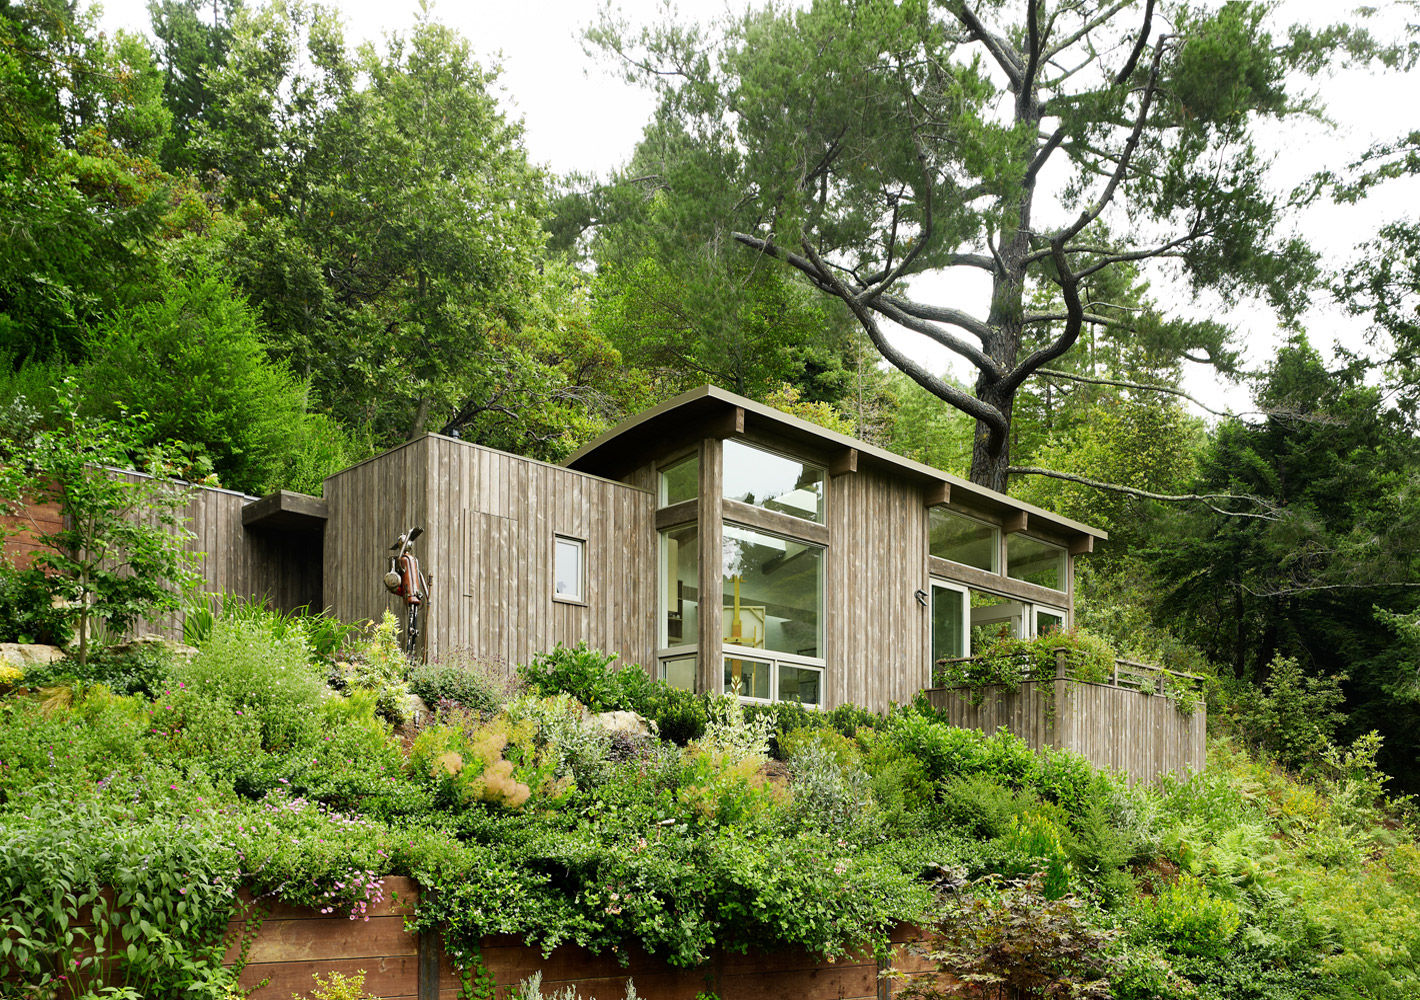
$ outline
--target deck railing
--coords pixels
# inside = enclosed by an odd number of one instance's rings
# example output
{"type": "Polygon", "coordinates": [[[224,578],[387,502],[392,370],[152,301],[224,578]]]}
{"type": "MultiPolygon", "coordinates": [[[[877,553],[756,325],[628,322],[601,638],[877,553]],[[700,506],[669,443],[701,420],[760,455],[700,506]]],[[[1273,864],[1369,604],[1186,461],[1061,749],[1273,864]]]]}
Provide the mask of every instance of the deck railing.
{"type": "MultiPolygon", "coordinates": [[[[1200,691],[1204,679],[1198,675],[1169,669],[1125,658],[1114,658],[1112,671],[1102,678],[1097,672],[1082,670],[1086,655],[1083,651],[1059,649],[1055,651],[1055,679],[1094,683],[1152,694],[1174,694],[1180,691],[1200,691]]],[[[1037,661],[1032,654],[1023,652],[1009,657],[1019,662],[1019,681],[1045,680],[1037,670],[1037,661]]],[[[948,665],[982,662],[985,657],[974,656],[941,660],[933,669],[933,687],[946,687],[943,666],[948,665]]]]}

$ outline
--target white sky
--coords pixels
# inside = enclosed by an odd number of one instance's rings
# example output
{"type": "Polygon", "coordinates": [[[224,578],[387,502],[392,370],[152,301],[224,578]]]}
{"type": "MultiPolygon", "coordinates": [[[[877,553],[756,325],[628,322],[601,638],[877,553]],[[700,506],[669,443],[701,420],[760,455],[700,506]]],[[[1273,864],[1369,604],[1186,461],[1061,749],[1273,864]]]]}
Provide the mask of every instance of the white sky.
{"type": "MultiPolygon", "coordinates": [[[[504,106],[525,121],[527,146],[533,159],[560,173],[578,171],[604,174],[627,160],[653,107],[652,98],[585,54],[580,32],[598,15],[599,0],[445,1],[434,5],[434,17],[462,32],[485,62],[501,62],[504,106]]],[[[1277,190],[1284,190],[1320,167],[1343,167],[1374,142],[1415,126],[1414,106],[1420,102],[1420,73],[1412,73],[1383,89],[1365,72],[1348,72],[1316,85],[1338,128],[1331,135],[1315,127],[1275,136],[1277,190]]],[[[1393,184],[1366,205],[1311,209],[1297,224],[1298,231],[1326,253],[1328,265],[1337,266],[1401,206],[1420,204],[1420,179],[1393,184]]],[[[1248,365],[1263,364],[1281,338],[1269,313],[1250,304],[1188,303],[1158,282],[1155,295],[1192,313],[1218,316],[1242,329],[1248,365]]],[[[418,8],[413,3],[338,0],[351,45],[409,27],[418,8]]],[[[1334,309],[1314,308],[1304,321],[1316,346],[1326,349],[1336,338],[1356,346],[1362,337],[1359,328],[1334,309]]],[[[927,277],[914,283],[915,297],[985,310],[985,285],[955,284],[927,277]]],[[[1246,391],[1219,384],[1210,371],[1200,368],[1187,374],[1187,387],[1216,406],[1247,409],[1246,391]]],[[[100,20],[105,29],[148,30],[147,0],[109,0],[100,20]]],[[[1284,0],[1282,14],[1287,19],[1327,23],[1351,5],[1314,0],[1284,0]]],[[[955,362],[953,355],[904,332],[902,345],[937,371],[955,362]]],[[[613,0],[633,25],[655,20],[663,8],[663,0],[613,0]]],[[[726,12],[725,0],[680,0],[680,13],[707,20],[726,12]]],[[[969,368],[953,364],[955,375],[969,380],[969,368]]]]}

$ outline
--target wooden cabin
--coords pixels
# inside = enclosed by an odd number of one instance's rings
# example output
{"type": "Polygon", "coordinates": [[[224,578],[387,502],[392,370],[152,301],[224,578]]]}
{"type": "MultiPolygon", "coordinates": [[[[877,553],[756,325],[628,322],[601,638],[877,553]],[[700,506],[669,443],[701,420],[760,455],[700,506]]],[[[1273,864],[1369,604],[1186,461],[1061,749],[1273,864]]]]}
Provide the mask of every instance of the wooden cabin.
{"type": "Polygon", "coordinates": [[[830,707],[849,702],[875,708],[904,702],[931,685],[931,665],[940,658],[970,655],[974,636],[1007,628],[1022,636],[1071,624],[1073,563],[1103,532],[708,385],[686,393],[612,428],[558,467],[438,435],[427,435],[327,479],[324,554],[324,600],[341,618],[368,618],[393,605],[380,583],[390,539],[412,524],[426,528],[417,549],[432,580],[424,654],[435,658],[452,649],[518,663],[557,644],[583,641],[644,665],[670,684],[696,690],[737,691],[746,699],[830,707]]]}
{"type": "MultiPolygon", "coordinates": [[[[933,664],[970,655],[1003,631],[1026,637],[1073,624],[1073,565],[1104,532],[716,388],[702,386],[628,420],[555,465],[430,433],[327,478],[322,499],[283,491],[261,499],[216,489],[195,489],[187,514],[206,591],[264,597],[279,608],[325,607],[349,622],[404,610],[382,583],[395,537],[415,525],[425,529],[415,548],[430,580],[420,642],[423,657],[469,656],[513,666],[561,643],[610,650],[672,685],[700,692],[736,692],[745,700],[832,708],[847,702],[879,710],[923,692],[959,725],[990,730],[1005,726],[1035,746],[1064,746],[1143,781],[1159,773],[1204,767],[1204,712],[1177,712],[1166,670],[1121,661],[1109,682],[1076,682],[1063,659],[1057,678],[995,692],[985,701],[962,690],[933,689],[933,664]]],[[[183,623],[172,615],[148,627],[179,638],[183,623]]]]}

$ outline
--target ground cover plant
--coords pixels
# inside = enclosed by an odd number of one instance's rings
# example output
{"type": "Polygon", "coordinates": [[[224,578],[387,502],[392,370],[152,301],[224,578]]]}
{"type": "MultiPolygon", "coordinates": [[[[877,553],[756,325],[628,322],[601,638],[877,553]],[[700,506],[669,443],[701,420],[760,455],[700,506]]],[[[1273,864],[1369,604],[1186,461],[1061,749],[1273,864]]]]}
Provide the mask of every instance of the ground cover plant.
{"type": "MultiPolygon", "coordinates": [[[[551,650],[511,675],[463,659],[413,668],[388,660],[388,625],[329,648],[330,623],[236,605],[203,621],[196,655],[102,655],[10,678],[0,702],[0,957],[9,994],[24,996],[228,997],[235,973],[220,966],[222,929],[234,911],[236,889],[359,921],[383,895],[385,876],[411,876],[428,889],[410,923],[442,933],[471,993],[486,989],[477,955],[484,935],[508,932],[547,950],[569,942],[613,954],[635,943],[679,966],[698,967],[717,951],[800,946],[829,957],[866,945],[887,953],[889,931],[904,920],[932,928],[924,950],[966,984],[1004,996],[1157,998],[1414,997],[1420,987],[1420,843],[1385,793],[1374,740],[1331,753],[1329,766],[1302,781],[1230,740],[1214,740],[1208,772],[1139,789],[1067,752],[1032,752],[1015,736],[953,729],[924,704],[881,713],[750,707],[668,688],[587,647],[551,650]],[[392,685],[437,695],[432,717],[399,738],[381,705],[392,685]],[[590,717],[608,710],[640,712],[653,735],[607,732],[590,717]]],[[[910,988],[930,1000],[945,987],[925,979],[910,988]]]]}

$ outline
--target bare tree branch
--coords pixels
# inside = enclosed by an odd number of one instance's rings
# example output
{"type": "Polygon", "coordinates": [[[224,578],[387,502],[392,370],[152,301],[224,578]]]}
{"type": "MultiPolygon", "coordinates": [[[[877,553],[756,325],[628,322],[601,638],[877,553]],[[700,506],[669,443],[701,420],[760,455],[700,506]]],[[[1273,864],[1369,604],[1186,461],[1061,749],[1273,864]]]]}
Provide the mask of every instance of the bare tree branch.
{"type": "Polygon", "coordinates": [[[1164,502],[1184,503],[1189,502],[1199,503],[1218,513],[1226,516],[1255,518],[1265,520],[1278,520],[1277,509],[1264,498],[1251,495],[1213,494],[1163,494],[1122,485],[1109,483],[1074,474],[1030,466],[1010,466],[1008,470],[1011,474],[1037,475],[1083,485],[1095,489],[1164,502]],[[1230,510],[1216,506],[1212,501],[1233,501],[1254,504],[1262,513],[1230,510]]]}

